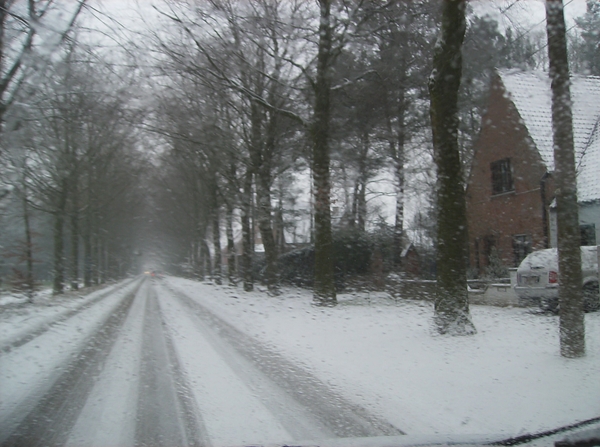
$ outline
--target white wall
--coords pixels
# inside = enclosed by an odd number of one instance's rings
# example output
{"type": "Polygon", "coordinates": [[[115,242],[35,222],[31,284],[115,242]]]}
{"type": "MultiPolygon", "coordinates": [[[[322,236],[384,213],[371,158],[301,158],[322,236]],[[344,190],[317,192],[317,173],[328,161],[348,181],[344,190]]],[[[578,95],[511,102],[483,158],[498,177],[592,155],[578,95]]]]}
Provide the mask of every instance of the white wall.
{"type": "MultiPolygon", "coordinates": [[[[595,224],[596,240],[596,244],[600,244],[600,201],[595,201],[597,202],[580,205],[579,212],[580,225],[589,224],[595,224]]],[[[557,231],[556,210],[553,206],[550,211],[549,221],[550,225],[550,247],[557,247],[557,231]]]]}

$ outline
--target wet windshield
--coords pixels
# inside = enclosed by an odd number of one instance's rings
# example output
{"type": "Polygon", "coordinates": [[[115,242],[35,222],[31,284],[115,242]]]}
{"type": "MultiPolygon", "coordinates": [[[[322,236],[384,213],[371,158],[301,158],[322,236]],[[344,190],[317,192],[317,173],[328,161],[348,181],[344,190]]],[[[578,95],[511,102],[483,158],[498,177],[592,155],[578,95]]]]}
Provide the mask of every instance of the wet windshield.
{"type": "Polygon", "coordinates": [[[506,445],[553,445],[569,436],[597,437],[600,424],[600,305],[597,244],[600,240],[600,107],[599,0],[540,1],[211,0],[0,0],[0,446],[161,446],[320,445],[359,446],[502,442],[506,445]]]}

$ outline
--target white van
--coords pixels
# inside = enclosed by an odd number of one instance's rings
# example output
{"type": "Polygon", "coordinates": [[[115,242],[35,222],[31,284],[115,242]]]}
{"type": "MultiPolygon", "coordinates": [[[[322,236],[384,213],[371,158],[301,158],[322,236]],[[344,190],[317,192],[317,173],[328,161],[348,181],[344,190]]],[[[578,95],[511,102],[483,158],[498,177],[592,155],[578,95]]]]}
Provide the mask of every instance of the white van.
{"type": "MultiPolygon", "coordinates": [[[[554,311],[558,310],[558,297],[559,277],[557,248],[534,251],[528,255],[521,263],[517,270],[517,279],[515,287],[515,292],[521,299],[538,300],[542,308],[554,311]]],[[[585,312],[600,310],[598,262],[597,246],[581,246],[581,253],[584,299],[584,308],[585,312]]]]}

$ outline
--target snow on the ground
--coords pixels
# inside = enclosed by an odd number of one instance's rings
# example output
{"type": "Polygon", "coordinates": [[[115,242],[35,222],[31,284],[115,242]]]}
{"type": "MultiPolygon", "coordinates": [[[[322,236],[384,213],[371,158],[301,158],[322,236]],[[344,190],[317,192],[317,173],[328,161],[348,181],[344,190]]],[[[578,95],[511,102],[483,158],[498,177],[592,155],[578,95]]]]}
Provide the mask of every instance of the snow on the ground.
{"type": "MultiPolygon", "coordinates": [[[[174,336],[175,348],[179,353],[187,378],[193,385],[192,392],[205,425],[210,443],[217,446],[245,444],[267,439],[273,441],[292,438],[288,433],[271,415],[255,394],[257,390],[251,390],[238,378],[234,369],[229,367],[230,362],[235,361],[236,357],[226,352],[227,348],[222,345],[218,353],[209,341],[210,333],[202,330],[190,314],[188,310],[170,296],[162,297],[159,290],[160,305],[167,324],[174,336]]],[[[236,365],[236,369],[241,368],[246,369],[243,365],[236,365]]]]}
{"type": "MultiPolygon", "coordinates": [[[[48,390],[72,359],[74,353],[79,353],[91,335],[95,333],[106,319],[118,306],[126,295],[134,290],[139,281],[134,281],[114,293],[110,293],[86,312],[75,313],[69,320],[69,324],[54,324],[49,329],[29,343],[3,354],[0,360],[0,380],[1,388],[0,411],[0,443],[3,435],[11,432],[15,425],[33,406],[38,399],[48,390]]],[[[0,314],[3,342],[5,334],[12,338],[25,333],[39,330],[42,325],[46,325],[60,317],[77,305],[61,298],[50,306],[46,303],[39,303],[20,308],[20,312],[9,312],[5,310],[0,314]]],[[[96,293],[105,293],[105,288],[103,292],[94,292],[79,301],[85,303],[96,297],[96,293]]]]}
{"type": "Polygon", "coordinates": [[[79,291],[71,291],[63,295],[53,296],[50,289],[43,290],[36,293],[33,304],[29,304],[23,295],[8,294],[0,297],[0,345],[5,346],[18,339],[36,330],[41,329],[56,321],[68,313],[85,305],[102,295],[108,295],[118,284],[112,284],[90,293],[86,288],[79,291]]]}
{"type": "MultiPolygon", "coordinates": [[[[431,329],[432,304],[427,302],[404,300],[397,303],[381,294],[339,294],[340,304],[334,308],[312,307],[310,291],[286,288],[281,296],[271,297],[262,292],[245,293],[238,287],[217,286],[169,277],[163,285],[183,291],[241,330],[306,367],[348,399],[361,405],[408,433],[429,435],[496,434],[511,436],[545,430],[600,416],[600,312],[586,315],[586,358],[566,360],[559,355],[558,320],[556,316],[536,314],[527,309],[472,306],[471,313],[478,332],[475,336],[453,338],[434,335],[431,329]]],[[[70,337],[65,326],[59,323],[37,340],[1,356],[0,375],[3,396],[0,411],[5,416],[18,410],[16,406],[42,391],[35,388],[39,378],[54,374],[76,348],[72,340],[87,340],[85,333],[70,337]]],[[[39,297],[34,304],[0,304],[0,337],[2,343],[36,330],[107,291],[107,289],[79,298],[61,298],[39,297]]],[[[119,374],[127,381],[136,375],[131,363],[139,343],[130,342],[141,329],[141,318],[138,314],[131,322],[129,335],[117,343],[107,362],[123,369],[119,374]]],[[[85,312],[76,315],[70,329],[91,334],[127,291],[123,290],[102,300],[85,312]]],[[[98,386],[99,393],[82,415],[78,424],[94,419],[110,425],[114,415],[98,413],[93,404],[100,398],[122,403],[124,396],[132,397],[129,391],[108,386],[98,386]]],[[[182,309],[170,304],[168,295],[159,300],[172,329],[184,330],[188,320],[177,315],[182,309]]],[[[186,333],[176,340],[176,350],[197,351],[193,333],[184,344],[186,333]]],[[[122,433],[114,438],[129,439],[132,433],[122,433]]]]}
{"type": "Polygon", "coordinates": [[[273,297],[260,292],[247,293],[238,288],[209,285],[179,278],[165,278],[166,286],[183,291],[241,330],[308,367],[323,380],[352,400],[386,419],[409,434],[500,434],[511,436],[545,430],[600,416],[600,312],[586,315],[586,357],[578,359],[564,359],[559,355],[558,317],[538,314],[523,308],[499,308],[487,306],[471,306],[472,317],[478,332],[475,336],[457,337],[436,336],[431,329],[432,304],[427,302],[403,300],[396,303],[382,294],[338,295],[339,305],[333,308],[312,307],[310,291],[286,289],[281,296],[273,297]]]}
{"type": "MultiPolygon", "coordinates": [[[[105,362],[102,375],[99,376],[73,428],[66,445],[75,447],[112,446],[124,446],[135,445],[135,429],[136,407],[138,400],[138,381],[139,365],[141,354],[142,332],[145,304],[145,300],[135,299],[122,327],[122,336],[118,337],[105,362]]],[[[143,284],[137,295],[141,295],[149,284],[143,284]]]]}

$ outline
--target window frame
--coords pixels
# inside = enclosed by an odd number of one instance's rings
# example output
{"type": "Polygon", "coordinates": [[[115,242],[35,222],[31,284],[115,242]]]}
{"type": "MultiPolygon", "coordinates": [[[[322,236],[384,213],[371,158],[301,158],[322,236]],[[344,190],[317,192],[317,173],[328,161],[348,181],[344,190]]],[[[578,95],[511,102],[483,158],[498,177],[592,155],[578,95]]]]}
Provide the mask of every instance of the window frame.
{"type": "Polygon", "coordinates": [[[494,196],[509,193],[515,191],[513,170],[512,167],[511,159],[508,157],[490,163],[490,167],[492,188],[492,196],[494,196]]]}

